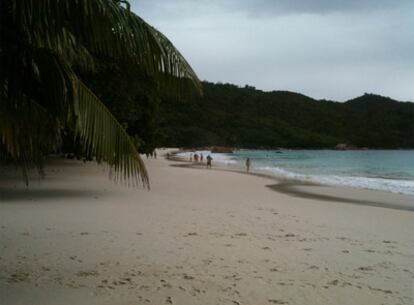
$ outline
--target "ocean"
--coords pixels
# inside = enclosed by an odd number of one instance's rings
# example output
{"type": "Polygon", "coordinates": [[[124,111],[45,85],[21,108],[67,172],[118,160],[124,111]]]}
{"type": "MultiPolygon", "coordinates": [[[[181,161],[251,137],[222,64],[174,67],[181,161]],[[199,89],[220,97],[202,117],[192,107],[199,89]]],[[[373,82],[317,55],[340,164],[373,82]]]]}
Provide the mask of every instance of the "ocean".
{"type": "MultiPolygon", "coordinates": [[[[342,186],[385,191],[390,192],[414,195],[414,150],[369,150],[347,151],[323,150],[238,150],[231,154],[211,154],[213,161],[230,166],[236,168],[243,169],[247,157],[251,158],[251,171],[258,171],[267,173],[279,178],[290,179],[327,185],[342,186]]],[[[189,159],[190,152],[180,154],[189,159]]],[[[206,158],[210,151],[201,151],[206,158]]]]}

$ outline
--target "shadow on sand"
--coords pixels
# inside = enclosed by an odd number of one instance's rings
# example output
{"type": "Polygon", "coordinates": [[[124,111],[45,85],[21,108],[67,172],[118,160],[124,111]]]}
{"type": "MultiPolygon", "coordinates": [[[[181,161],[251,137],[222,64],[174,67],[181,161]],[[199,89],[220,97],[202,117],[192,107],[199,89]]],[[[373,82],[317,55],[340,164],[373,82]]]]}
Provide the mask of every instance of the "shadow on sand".
{"type": "Polygon", "coordinates": [[[47,188],[35,189],[29,188],[25,189],[19,188],[6,188],[0,187],[0,204],[13,202],[24,201],[60,200],[64,199],[68,199],[88,197],[95,197],[102,196],[101,192],[90,190],[74,189],[52,188],[47,188]]]}
{"type": "Polygon", "coordinates": [[[325,194],[320,193],[318,194],[304,190],[296,188],[299,184],[295,185],[295,184],[282,183],[282,184],[267,185],[267,187],[275,191],[295,197],[318,200],[323,201],[333,201],[350,204],[370,206],[401,210],[410,211],[414,211],[414,206],[406,205],[402,204],[372,201],[360,199],[342,197],[338,196],[333,196],[325,194]]]}

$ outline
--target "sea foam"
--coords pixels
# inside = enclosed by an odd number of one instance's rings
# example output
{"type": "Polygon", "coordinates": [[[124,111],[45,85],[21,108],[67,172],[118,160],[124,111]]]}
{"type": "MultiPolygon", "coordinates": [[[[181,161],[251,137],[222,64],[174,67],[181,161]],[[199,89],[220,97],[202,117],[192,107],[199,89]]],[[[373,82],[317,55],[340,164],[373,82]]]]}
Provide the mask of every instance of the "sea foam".
{"type": "Polygon", "coordinates": [[[293,180],[333,186],[342,186],[365,189],[385,191],[395,193],[414,195],[414,181],[410,180],[394,179],[363,177],[342,176],[334,175],[308,175],[291,172],[281,168],[268,166],[264,167],[258,167],[257,170],[262,171],[269,172],[277,178],[293,180]]]}
{"type": "Polygon", "coordinates": [[[230,166],[239,169],[244,168],[244,162],[248,156],[252,159],[251,171],[257,171],[266,172],[277,178],[318,184],[384,191],[388,192],[414,195],[414,179],[412,179],[412,163],[414,151],[384,151],[350,152],[346,154],[334,151],[297,151],[293,150],[275,154],[271,151],[257,150],[243,150],[237,151],[233,154],[217,154],[207,151],[185,152],[177,154],[189,160],[191,154],[202,153],[204,158],[210,154],[213,159],[213,163],[230,166]],[[284,168],[274,165],[274,163],[284,164],[284,168]],[[380,168],[392,164],[392,168],[380,168]],[[370,165],[367,170],[366,164],[370,165]],[[340,165],[345,168],[340,169],[340,165]]]}

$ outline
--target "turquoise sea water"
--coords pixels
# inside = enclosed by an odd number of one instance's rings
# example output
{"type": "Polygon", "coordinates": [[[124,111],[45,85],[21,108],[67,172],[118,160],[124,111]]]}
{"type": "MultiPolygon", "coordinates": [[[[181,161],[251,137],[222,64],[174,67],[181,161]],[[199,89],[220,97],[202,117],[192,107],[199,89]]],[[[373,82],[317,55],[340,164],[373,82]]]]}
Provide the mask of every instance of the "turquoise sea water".
{"type": "MultiPolygon", "coordinates": [[[[230,154],[212,154],[214,160],[234,167],[243,168],[247,157],[251,158],[251,170],[268,172],[277,177],[306,181],[330,185],[336,185],[387,191],[414,195],[414,150],[375,150],[353,151],[315,150],[283,150],[279,151],[259,150],[240,150],[230,154]]],[[[205,150],[204,155],[210,153],[205,150]]]]}

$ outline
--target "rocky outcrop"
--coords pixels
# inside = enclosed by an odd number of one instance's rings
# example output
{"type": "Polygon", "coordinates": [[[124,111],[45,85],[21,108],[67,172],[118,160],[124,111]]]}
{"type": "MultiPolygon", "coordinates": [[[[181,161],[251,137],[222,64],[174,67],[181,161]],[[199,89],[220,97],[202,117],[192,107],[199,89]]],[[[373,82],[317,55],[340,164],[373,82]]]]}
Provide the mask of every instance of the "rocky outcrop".
{"type": "Polygon", "coordinates": [[[342,143],[338,144],[333,148],[336,150],[352,150],[356,149],[356,147],[348,144],[342,143]]]}
{"type": "Polygon", "coordinates": [[[215,146],[217,147],[212,147],[211,150],[212,153],[233,153],[234,149],[234,148],[227,147],[223,147],[215,146]]]}

